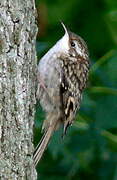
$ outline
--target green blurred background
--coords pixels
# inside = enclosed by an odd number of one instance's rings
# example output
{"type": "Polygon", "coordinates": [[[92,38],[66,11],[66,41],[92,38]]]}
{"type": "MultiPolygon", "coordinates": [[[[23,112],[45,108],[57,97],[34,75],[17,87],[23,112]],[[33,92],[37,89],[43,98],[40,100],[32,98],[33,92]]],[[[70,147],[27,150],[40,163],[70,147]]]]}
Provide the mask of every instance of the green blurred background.
{"type": "MultiPolygon", "coordinates": [[[[37,167],[37,170],[39,174],[39,180],[87,180],[85,179],[94,180],[117,180],[117,0],[65,0],[67,1],[59,0],[36,0],[36,4],[38,15],[37,21],[39,26],[39,31],[37,39],[37,54],[39,59],[51,47],[55,44],[55,42],[63,36],[64,32],[62,27],[60,21],[64,22],[70,30],[83,37],[87,43],[89,48],[91,65],[89,80],[87,87],[83,95],[83,99],[80,110],[77,115],[76,120],[73,126],[69,128],[67,135],[63,140],[61,137],[61,129],[55,133],[40,163],[37,167]]],[[[37,105],[37,110],[35,119],[34,138],[35,147],[41,136],[41,126],[45,115],[38,103],[37,105]]]]}

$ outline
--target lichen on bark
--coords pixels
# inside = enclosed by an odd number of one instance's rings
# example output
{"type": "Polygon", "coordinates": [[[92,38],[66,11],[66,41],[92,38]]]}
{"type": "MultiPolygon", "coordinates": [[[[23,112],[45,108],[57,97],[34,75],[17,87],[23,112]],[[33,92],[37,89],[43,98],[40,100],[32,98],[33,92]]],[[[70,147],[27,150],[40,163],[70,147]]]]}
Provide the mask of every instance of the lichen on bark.
{"type": "Polygon", "coordinates": [[[2,0],[0,3],[0,179],[3,180],[14,180],[27,179],[32,180],[36,179],[36,175],[32,160],[33,146],[33,125],[35,108],[34,107],[36,102],[35,95],[36,69],[36,55],[35,44],[37,29],[35,22],[35,4],[34,0],[2,0]]]}

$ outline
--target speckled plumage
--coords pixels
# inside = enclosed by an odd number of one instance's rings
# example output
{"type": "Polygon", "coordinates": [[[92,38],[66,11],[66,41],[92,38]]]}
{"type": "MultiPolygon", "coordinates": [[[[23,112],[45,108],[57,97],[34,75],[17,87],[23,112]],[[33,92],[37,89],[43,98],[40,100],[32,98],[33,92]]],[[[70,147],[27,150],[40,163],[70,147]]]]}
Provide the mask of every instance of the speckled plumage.
{"type": "Polygon", "coordinates": [[[88,76],[89,64],[89,59],[87,47],[85,43],[82,38],[73,33],[69,31],[65,28],[64,24],[62,24],[65,30],[65,34],[45,55],[40,61],[38,67],[38,80],[39,80],[37,96],[40,101],[41,105],[46,112],[46,118],[43,124],[43,128],[45,132],[43,139],[37,147],[34,154],[34,164],[36,165],[40,159],[44,151],[53,132],[62,124],[64,128],[63,134],[65,134],[68,126],[72,124],[74,120],[77,111],[80,107],[80,103],[82,96],[82,92],[85,87],[88,76]]]}

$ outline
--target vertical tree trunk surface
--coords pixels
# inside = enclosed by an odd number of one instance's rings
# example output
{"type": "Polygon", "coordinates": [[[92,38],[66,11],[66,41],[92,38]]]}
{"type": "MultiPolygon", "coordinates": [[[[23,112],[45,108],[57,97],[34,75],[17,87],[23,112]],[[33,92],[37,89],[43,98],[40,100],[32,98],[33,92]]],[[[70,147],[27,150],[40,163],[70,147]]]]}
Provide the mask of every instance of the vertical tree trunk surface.
{"type": "Polygon", "coordinates": [[[0,180],[32,180],[36,179],[36,175],[32,160],[33,146],[32,142],[33,140],[33,126],[34,116],[35,94],[35,84],[36,78],[35,74],[36,70],[36,61],[35,42],[37,30],[37,27],[35,23],[35,4],[34,0],[0,0],[0,180]]]}

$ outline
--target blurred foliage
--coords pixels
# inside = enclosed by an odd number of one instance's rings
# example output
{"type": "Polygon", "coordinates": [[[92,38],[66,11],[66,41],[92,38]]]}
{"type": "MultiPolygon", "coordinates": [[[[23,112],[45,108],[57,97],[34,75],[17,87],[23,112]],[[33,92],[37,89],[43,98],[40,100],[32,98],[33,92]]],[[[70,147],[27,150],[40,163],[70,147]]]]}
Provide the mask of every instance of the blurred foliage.
{"type": "MultiPolygon", "coordinates": [[[[91,64],[91,67],[88,86],[84,93],[81,108],[77,115],[74,125],[69,129],[67,135],[63,140],[61,137],[61,130],[57,131],[54,135],[40,163],[37,168],[39,175],[39,180],[83,180],[87,179],[94,180],[117,180],[117,0],[69,0],[65,1],[61,0],[56,0],[52,1],[48,0],[36,0],[37,11],[39,15],[37,20],[39,24],[39,31],[37,41],[37,53],[40,58],[63,34],[63,30],[60,24],[60,20],[64,22],[68,26],[70,30],[83,37],[87,43],[89,48],[91,64]]],[[[34,139],[35,146],[38,142],[40,137],[42,136],[41,131],[41,127],[44,117],[44,113],[39,105],[37,105],[37,110],[35,120],[35,130],[34,128],[35,135],[34,139]]]]}

